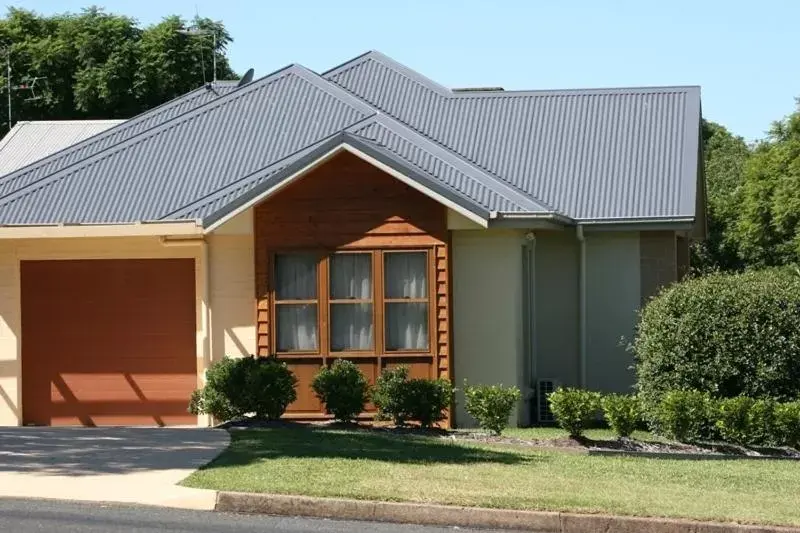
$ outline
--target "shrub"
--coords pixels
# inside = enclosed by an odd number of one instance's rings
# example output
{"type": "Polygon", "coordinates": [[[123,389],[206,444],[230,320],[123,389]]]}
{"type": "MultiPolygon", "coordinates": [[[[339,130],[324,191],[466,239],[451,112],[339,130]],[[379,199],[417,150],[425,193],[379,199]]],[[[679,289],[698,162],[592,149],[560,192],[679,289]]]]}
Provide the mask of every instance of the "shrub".
{"type": "Polygon", "coordinates": [[[448,380],[408,379],[409,370],[407,366],[402,365],[392,369],[384,370],[377,381],[373,396],[373,402],[378,410],[377,418],[385,420],[391,420],[397,425],[401,425],[410,420],[416,420],[424,427],[428,427],[446,417],[445,410],[449,407],[452,400],[453,390],[448,380]]]}
{"type": "Polygon", "coordinates": [[[321,369],[312,382],[312,388],[316,395],[325,406],[327,412],[340,421],[347,422],[355,418],[363,411],[366,404],[369,400],[369,385],[363,374],[353,362],[345,360],[336,360],[330,368],[326,367],[321,369]]]}
{"type": "Polygon", "coordinates": [[[517,403],[521,398],[520,390],[516,387],[504,387],[500,385],[482,385],[468,386],[465,380],[464,392],[466,401],[465,409],[478,423],[481,428],[500,435],[507,426],[512,411],[517,403]]]}
{"type": "Polygon", "coordinates": [[[640,420],[640,411],[638,398],[633,395],[609,394],[602,397],[601,402],[601,406],[606,420],[611,428],[618,437],[628,437],[632,434],[640,420]]]}
{"type": "Polygon", "coordinates": [[[402,418],[406,420],[417,420],[422,427],[429,427],[442,420],[446,417],[446,409],[450,406],[453,395],[453,389],[449,381],[445,379],[411,379],[401,386],[401,394],[402,418]]]}
{"type": "Polygon", "coordinates": [[[559,426],[568,432],[571,437],[580,437],[588,425],[595,417],[599,409],[599,393],[571,388],[560,388],[547,396],[550,408],[559,426]]]}
{"type": "Polygon", "coordinates": [[[777,438],[780,444],[796,448],[800,448],[800,401],[795,401],[777,405],[775,411],[775,422],[777,438]]]}
{"type": "Polygon", "coordinates": [[[749,411],[748,424],[750,435],[749,443],[758,445],[771,446],[780,444],[780,437],[776,421],[776,411],[778,404],[774,400],[766,399],[764,400],[755,400],[751,406],[749,411]]]}
{"type": "Polygon", "coordinates": [[[636,359],[637,384],[645,412],[650,418],[665,393],[670,390],[700,390],[720,398],[747,396],[756,399],[772,398],[779,401],[788,401],[800,397],[800,277],[786,269],[770,269],[737,274],[717,273],[675,284],[648,302],[641,314],[632,348],[636,359]]]}
{"type": "Polygon", "coordinates": [[[401,404],[401,389],[404,383],[408,381],[409,368],[403,364],[394,368],[383,370],[377,380],[375,388],[373,392],[373,402],[378,412],[376,416],[379,420],[391,420],[397,425],[401,425],[406,421],[401,417],[404,415],[401,404]]]}
{"type": "Polygon", "coordinates": [[[190,404],[190,411],[199,414],[210,414],[219,420],[229,420],[239,418],[252,412],[256,418],[268,420],[280,418],[288,405],[296,399],[296,378],[284,363],[273,357],[266,358],[250,356],[242,358],[225,358],[212,364],[206,374],[206,383],[204,387],[193,392],[190,404]]]}
{"type": "Polygon", "coordinates": [[[714,402],[707,393],[699,391],[692,391],[674,390],[665,394],[654,413],[654,424],[650,426],[654,431],[666,437],[682,442],[691,442],[710,437],[716,418],[714,402]]]}
{"type": "Polygon", "coordinates": [[[751,410],[755,401],[749,397],[741,396],[740,397],[724,399],[719,402],[716,426],[723,440],[738,444],[748,444],[754,441],[751,429],[751,410]]]}

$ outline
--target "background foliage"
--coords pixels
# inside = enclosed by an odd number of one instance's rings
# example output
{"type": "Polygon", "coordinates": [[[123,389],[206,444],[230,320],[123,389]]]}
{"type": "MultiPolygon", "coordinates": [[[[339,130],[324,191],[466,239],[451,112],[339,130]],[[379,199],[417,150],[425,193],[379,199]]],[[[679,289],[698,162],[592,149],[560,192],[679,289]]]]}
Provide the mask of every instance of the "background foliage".
{"type": "MultiPolygon", "coordinates": [[[[226,46],[233,41],[222,23],[203,18],[187,21],[177,16],[167,16],[159,23],[143,28],[131,17],[107,13],[95,6],[81,12],[43,16],[29,10],[10,8],[0,23],[0,65],[0,90],[6,92],[5,48],[10,50],[12,70],[12,85],[19,85],[37,76],[45,76],[47,80],[36,83],[42,98],[34,101],[26,101],[32,94],[27,90],[12,90],[13,123],[22,120],[98,119],[128,118],[201,86],[204,74],[208,81],[212,80],[212,35],[188,36],[180,34],[175,30],[192,26],[216,32],[217,79],[232,79],[238,77],[231,69],[226,56],[226,46]],[[202,68],[201,52],[205,59],[205,73],[202,68]]],[[[8,130],[7,111],[0,112],[0,130],[4,135],[8,130]]],[[[3,94],[2,103],[5,104],[7,95],[3,94]]]]}

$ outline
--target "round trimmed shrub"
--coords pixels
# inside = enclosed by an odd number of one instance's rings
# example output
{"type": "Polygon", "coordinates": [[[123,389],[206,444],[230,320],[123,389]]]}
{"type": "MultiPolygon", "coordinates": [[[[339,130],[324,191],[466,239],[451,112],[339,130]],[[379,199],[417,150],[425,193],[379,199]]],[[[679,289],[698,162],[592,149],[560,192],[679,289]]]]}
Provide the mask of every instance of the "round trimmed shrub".
{"type": "Polygon", "coordinates": [[[323,367],[313,379],[312,388],[316,395],[325,406],[327,412],[333,415],[335,419],[344,422],[348,422],[354,419],[363,411],[366,404],[369,400],[369,384],[357,365],[347,360],[335,360],[331,367],[323,367]]]}
{"type": "Polygon", "coordinates": [[[619,438],[629,437],[636,428],[640,419],[640,411],[638,398],[634,395],[614,394],[608,394],[601,397],[601,405],[604,416],[610,427],[619,438]]]}
{"type": "Polygon", "coordinates": [[[632,347],[636,360],[637,384],[645,413],[652,419],[653,412],[666,392],[672,390],[699,390],[719,398],[746,396],[756,399],[772,398],[781,401],[790,401],[800,397],[800,275],[788,269],[768,269],[737,274],[715,274],[675,284],[648,302],[643,310],[632,347]]]}
{"type": "Polygon", "coordinates": [[[296,378],[285,363],[274,357],[260,357],[251,356],[240,358],[224,358],[213,363],[206,372],[206,385],[192,394],[189,409],[193,414],[210,414],[219,420],[226,421],[241,418],[249,414],[260,420],[272,420],[280,418],[290,403],[296,400],[296,378]]]}
{"type": "Polygon", "coordinates": [[[475,385],[471,386],[464,382],[465,409],[478,423],[481,428],[492,432],[498,436],[507,427],[511,413],[517,403],[521,398],[521,391],[515,386],[505,387],[501,385],[475,385]]]}
{"type": "Polygon", "coordinates": [[[568,433],[570,437],[577,438],[582,436],[584,431],[595,418],[600,408],[600,393],[574,388],[560,388],[548,395],[547,400],[558,425],[568,433]]]}
{"type": "Polygon", "coordinates": [[[666,393],[653,411],[653,420],[650,425],[653,431],[666,437],[681,442],[695,442],[701,440],[706,440],[714,437],[714,425],[717,419],[718,407],[715,401],[705,392],[690,390],[674,390],[666,393]]]}
{"type": "Polygon", "coordinates": [[[409,379],[409,368],[405,365],[400,365],[394,368],[384,370],[377,380],[373,395],[373,402],[378,410],[376,418],[380,420],[391,420],[397,425],[401,425],[410,420],[417,420],[422,427],[429,427],[442,420],[446,417],[446,411],[450,406],[454,391],[449,381],[445,379],[409,379]]]}

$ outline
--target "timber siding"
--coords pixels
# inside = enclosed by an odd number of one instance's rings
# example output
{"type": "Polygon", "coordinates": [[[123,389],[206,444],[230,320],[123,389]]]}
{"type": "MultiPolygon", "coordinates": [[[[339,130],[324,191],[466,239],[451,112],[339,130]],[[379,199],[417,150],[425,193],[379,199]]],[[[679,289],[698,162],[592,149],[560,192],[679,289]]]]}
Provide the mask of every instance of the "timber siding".
{"type": "MultiPolygon", "coordinates": [[[[382,353],[380,349],[382,334],[379,320],[375,322],[376,353],[340,354],[327,352],[327,324],[319,323],[320,354],[278,354],[298,377],[298,399],[286,412],[291,416],[322,417],[321,406],[308,387],[318,369],[339,357],[356,361],[370,382],[374,382],[382,369],[399,364],[407,364],[413,377],[450,377],[450,260],[446,208],[440,204],[351,154],[342,153],[255,207],[254,219],[257,341],[257,351],[260,356],[275,355],[273,300],[271,281],[272,256],[276,253],[291,251],[314,251],[326,255],[338,250],[427,250],[429,259],[430,326],[429,331],[430,353],[382,353]]],[[[376,288],[382,279],[380,269],[381,254],[373,254],[374,282],[376,288]]],[[[376,291],[373,304],[377,314],[384,312],[380,292],[376,291]]]]}

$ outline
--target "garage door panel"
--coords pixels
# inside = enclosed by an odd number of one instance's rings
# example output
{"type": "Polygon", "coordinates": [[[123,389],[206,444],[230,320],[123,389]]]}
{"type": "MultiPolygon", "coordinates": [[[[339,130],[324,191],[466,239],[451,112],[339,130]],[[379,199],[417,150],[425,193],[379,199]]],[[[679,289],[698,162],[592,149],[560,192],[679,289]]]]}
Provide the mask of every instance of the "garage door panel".
{"type": "Polygon", "coordinates": [[[135,424],[154,425],[195,424],[197,419],[187,412],[188,400],[197,383],[195,303],[195,267],[192,259],[147,259],[143,260],[25,261],[21,264],[22,283],[23,421],[36,424],[129,425],[135,424]]]}

